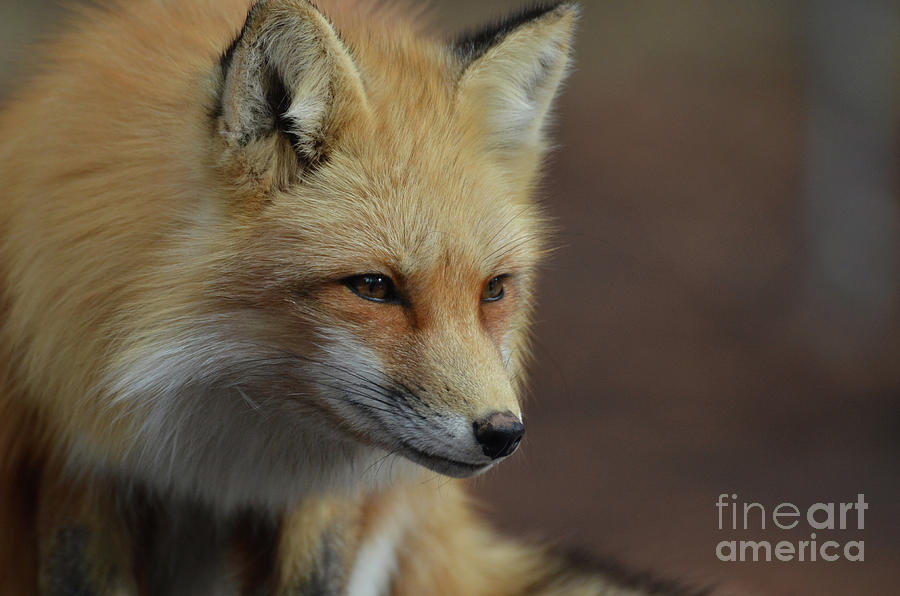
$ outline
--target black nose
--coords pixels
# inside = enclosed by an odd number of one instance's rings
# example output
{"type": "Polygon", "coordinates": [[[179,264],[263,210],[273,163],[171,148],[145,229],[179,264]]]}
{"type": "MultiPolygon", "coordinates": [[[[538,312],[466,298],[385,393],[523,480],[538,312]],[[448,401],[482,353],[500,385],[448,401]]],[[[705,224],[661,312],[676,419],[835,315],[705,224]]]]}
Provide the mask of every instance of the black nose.
{"type": "Polygon", "coordinates": [[[496,459],[507,456],[515,451],[525,431],[524,426],[515,415],[510,412],[496,412],[473,424],[475,436],[485,455],[491,458],[496,459]]]}

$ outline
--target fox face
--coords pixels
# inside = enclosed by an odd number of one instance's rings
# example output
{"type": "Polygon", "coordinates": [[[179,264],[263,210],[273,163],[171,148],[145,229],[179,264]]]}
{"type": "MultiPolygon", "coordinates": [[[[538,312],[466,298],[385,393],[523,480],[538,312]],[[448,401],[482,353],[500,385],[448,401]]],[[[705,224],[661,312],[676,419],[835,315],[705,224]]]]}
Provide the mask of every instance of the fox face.
{"type": "Polygon", "coordinates": [[[275,506],[313,491],[368,486],[424,468],[460,478],[480,473],[514,452],[524,432],[519,401],[537,266],[543,252],[546,220],[532,197],[546,146],[544,129],[552,100],[567,70],[576,8],[567,2],[537,9],[450,43],[424,38],[386,12],[334,15],[341,35],[323,13],[305,0],[265,0],[253,6],[238,37],[211,69],[202,92],[206,121],[188,123],[201,158],[194,167],[203,186],[166,229],[164,242],[118,317],[119,328],[95,387],[115,421],[90,439],[74,436],[73,460],[102,460],[104,469],[123,469],[151,484],[230,506],[256,501],[275,506]]]}

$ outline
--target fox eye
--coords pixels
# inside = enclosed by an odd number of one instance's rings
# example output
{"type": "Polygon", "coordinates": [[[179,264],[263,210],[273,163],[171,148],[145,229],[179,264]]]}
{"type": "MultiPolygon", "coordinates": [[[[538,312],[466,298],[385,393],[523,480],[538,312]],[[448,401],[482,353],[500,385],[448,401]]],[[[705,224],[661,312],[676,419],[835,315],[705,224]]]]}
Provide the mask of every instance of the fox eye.
{"type": "Polygon", "coordinates": [[[344,280],[345,285],[352,291],[360,297],[367,300],[384,303],[389,302],[395,302],[399,300],[394,283],[389,277],[379,274],[372,274],[355,275],[344,280]]]}
{"type": "Polygon", "coordinates": [[[502,275],[493,278],[487,282],[482,292],[481,300],[485,302],[492,302],[497,301],[503,298],[505,294],[504,281],[506,275],[502,275]]]}

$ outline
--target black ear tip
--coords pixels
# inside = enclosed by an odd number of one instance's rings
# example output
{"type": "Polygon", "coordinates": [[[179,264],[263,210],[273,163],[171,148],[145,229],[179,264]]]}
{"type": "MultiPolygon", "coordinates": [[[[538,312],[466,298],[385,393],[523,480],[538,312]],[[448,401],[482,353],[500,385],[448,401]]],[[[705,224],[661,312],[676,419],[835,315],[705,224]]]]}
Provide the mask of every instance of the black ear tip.
{"type": "Polygon", "coordinates": [[[259,0],[251,6],[240,30],[230,45],[225,49],[220,58],[220,64],[222,72],[226,73],[230,67],[235,52],[247,33],[262,5],[264,4],[265,0],[259,0]]]}
{"type": "Polygon", "coordinates": [[[485,26],[464,33],[456,38],[451,44],[454,53],[465,61],[470,62],[480,57],[492,47],[501,41],[508,35],[523,25],[538,19],[552,12],[560,10],[570,10],[578,14],[581,6],[574,0],[558,0],[553,2],[543,2],[535,4],[485,26]]]}
{"type": "Polygon", "coordinates": [[[560,2],[558,8],[562,8],[569,11],[573,13],[577,16],[581,14],[582,10],[582,4],[577,0],[564,0],[560,2]]]}

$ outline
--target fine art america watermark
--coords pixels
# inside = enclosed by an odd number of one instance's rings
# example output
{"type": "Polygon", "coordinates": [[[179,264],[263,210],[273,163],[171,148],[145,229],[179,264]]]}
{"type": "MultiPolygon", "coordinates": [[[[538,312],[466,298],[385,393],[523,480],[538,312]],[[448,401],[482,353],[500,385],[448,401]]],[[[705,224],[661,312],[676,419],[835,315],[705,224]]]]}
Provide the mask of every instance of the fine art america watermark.
{"type": "Polygon", "coordinates": [[[818,502],[803,508],[789,502],[781,503],[769,508],[758,502],[745,502],[738,499],[738,494],[719,494],[715,505],[718,511],[718,530],[723,531],[792,530],[809,528],[809,538],[805,540],[721,540],[716,547],[716,555],[719,560],[727,562],[768,562],[772,561],[833,562],[840,559],[858,562],[864,561],[864,543],[860,534],[865,526],[865,512],[869,507],[864,494],[858,494],[854,502],[818,502]],[[833,530],[850,530],[846,534],[822,536],[817,538],[817,531],[826,532],[833,530]],[[850,538],[838,541],[830,537],[850,538]],[[773,524],[767,528],[767,521],[773,524]]]}

